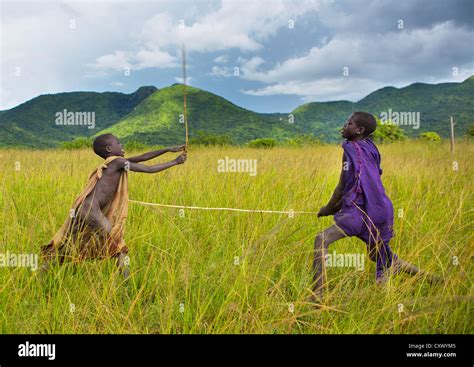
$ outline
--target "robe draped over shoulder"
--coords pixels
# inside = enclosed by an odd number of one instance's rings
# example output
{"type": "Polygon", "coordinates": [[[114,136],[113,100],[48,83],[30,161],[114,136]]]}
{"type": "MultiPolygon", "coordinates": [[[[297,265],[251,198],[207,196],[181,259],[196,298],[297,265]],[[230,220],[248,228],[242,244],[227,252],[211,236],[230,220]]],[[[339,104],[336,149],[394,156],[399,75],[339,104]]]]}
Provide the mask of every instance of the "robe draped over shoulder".
{"type": "Polygon", "coordinates": [[[97,238],[98,236],[88,230],[87,226],[81,229],[81,233],[74,240],[72,235],[78,228],[80,224],[75,215],[75,214],[88,195],[92,192],[101,178],[103,171],[111,161],[121,157],[115,156],[111,156],[106,159],[97,169],[92,172],[84,189],[74,201],[70,210],[70,214],[49,243],[41,248],[41,255],[45,257],[57,254],[60,249],[66,250],[60,252],[63,261],[65,257],[70,258],[75,261],[80,261],[86,258],[102,258],[110,256],[112,257],[122,253],[127,253],[128,249],[123,239],[125,223],[128,211],[128,181],[127,170],[123,170],[114,196],[102,211],[111,225],[111,231],[106,244],[103,243],[97,238]]]}

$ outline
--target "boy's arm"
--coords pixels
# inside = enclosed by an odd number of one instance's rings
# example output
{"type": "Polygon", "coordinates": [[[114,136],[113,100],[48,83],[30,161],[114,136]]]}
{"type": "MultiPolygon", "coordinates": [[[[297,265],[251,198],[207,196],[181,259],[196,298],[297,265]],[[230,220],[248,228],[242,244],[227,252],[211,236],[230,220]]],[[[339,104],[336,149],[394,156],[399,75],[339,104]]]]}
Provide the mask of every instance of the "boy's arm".
{"type": "Polygon", "coordinates": [[[177,152],[182,151],[185,149],[185,145],[181,145],[181,146],[166,148],[160,150],[152,151],[137,156],[126,158],[129,162],[133,163],[137,163],[150,160],[163,154],[169,152],[177,152]]]}
{"type": "Polygon", "coordinates": [[[135,172],[148,173],[156,173],[167,169],[176,165],[182,164],[186,161],[187,157],[187,153],[183,153],[175,159],[171,161],[165,163],[157,164],[149,166],[128,161],[127,159],[123,159],[123,169],[135,172]]]}
{"type": "Polygon", "coordinates": [[[342,205],[342,200],[344,183],[343,178],[343,171],[341,171],[339,182],[334,191],[331,198],[326,206],[321,208],[318,213],[318,217],[326,216],[334,214],[341,209],[342,205]]]}

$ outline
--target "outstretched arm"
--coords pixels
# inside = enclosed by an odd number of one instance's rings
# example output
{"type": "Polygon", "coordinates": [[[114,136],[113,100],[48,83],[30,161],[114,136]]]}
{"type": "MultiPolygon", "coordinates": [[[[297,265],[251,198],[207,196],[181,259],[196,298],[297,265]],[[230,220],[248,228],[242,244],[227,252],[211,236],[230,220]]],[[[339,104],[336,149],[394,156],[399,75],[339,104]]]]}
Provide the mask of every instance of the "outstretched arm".
{"type": "Polygon", "coordinates": [[[186,161],[187,157],[187,153],[183,153],[175,159],[171,161],[165,163],[157,164],[149,166],[132,162],[129,161],[124,167],[129,170],[134,172],[151,173],[156,173],[167,169],[176,165],[182,164],[186,161]]]}
{"type": "Polygon", "coordinates": [[[185,149],[185,145],[181,145],[181,146],[166,148],[159,150],[152,151],[136,156],[127,158],[128,161],[132,163],[137,163],[150,160],[163,154],[169,152],[177,152],[182,151],[185,149]]]}

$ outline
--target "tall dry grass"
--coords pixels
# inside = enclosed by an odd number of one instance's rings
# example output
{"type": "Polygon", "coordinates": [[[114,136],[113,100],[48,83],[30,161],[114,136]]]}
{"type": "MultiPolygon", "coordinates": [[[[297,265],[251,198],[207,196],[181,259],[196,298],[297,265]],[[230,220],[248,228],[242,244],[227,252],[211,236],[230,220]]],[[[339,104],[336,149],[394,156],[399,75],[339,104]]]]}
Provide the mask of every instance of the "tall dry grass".
{"type": "MultiPolygon", "coordinates": [[[[459,143],[455,157],[450,157],[448,144],[427,144],[413,141],[381,146],[384,186],[394,204],[396,236],[390,245],[398,255],[427,271],[444,277],[444,283],[432,287],[421,277],[396,276],[381,288],[374,283],[375,266],[366,257],[364,272],[350,267],[328,269],[328,290],[325,303],[319,310],[309,303],[313,241],[316,234],[333,223],[331,218],[317,218],[313,215],[286,215],[196,211],[186,210],[183,218],[177,209],[161,209],[130,204],[125,239],[130,249],[131,280],[124,285],[111,261],[91,261],[81,264],[56,267],[42,280],[28,268],[0,267],[0,332],[5,333],[472,333],[473,187],[473,144],[459,143]]],[[[129,173],[130,199],[169,204],[260,209],[317,211],[329,198],[338,180],[342,150],[335,145],[310,148],[258,150],[232,147],[192,148],[187,163],[155,175],[129,173]],[[239,159],[258,159],[257,174],[217,172],[217,160],[227,157],[239,159]]],[[[69,206],[85,184],[89,174],[101,161],[91,152],[1,150],[0,253],[37,253],[40,246],[48,242],[68,214],[69,206]]],[[[331,245],[330,251],[365,254],[365,244],[349,237],[331,245]]],[[[174,157],[170,153],[157,161],[174,157]]]]}

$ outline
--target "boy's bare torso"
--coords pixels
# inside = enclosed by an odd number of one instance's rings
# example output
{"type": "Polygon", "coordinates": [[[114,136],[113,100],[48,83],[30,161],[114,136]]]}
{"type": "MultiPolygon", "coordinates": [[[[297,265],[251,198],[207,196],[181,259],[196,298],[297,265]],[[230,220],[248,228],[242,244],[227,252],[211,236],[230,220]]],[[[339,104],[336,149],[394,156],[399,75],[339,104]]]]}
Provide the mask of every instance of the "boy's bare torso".
{"type": "Polygon", "coordinates": [[[96,203],[101,211],[111,201],[116,191],[121,177],[124,172],[124,163],[126,160],[122,158],[118,158],[108,164],[107,168],[102,171],[102,177],[97,183],[93,191],[87,197],[84,202],[84,206],[87,206],[86,203],[93,204],[91,203],[96,203]]]}
{"type": "Polygon", "coordinates": [[[102,172],[102,176],[92,191],[84,200],[81,206],[76,213],[78,218],[84,220],[94,227],[98,226],[107,228],[109,226],[103,213],[104,208],[110,203],[116,192],[121,177],[124,172],[124,166],[126,159],[122,158],[118,158],[108,164],[106,168],[102,172]]]}

